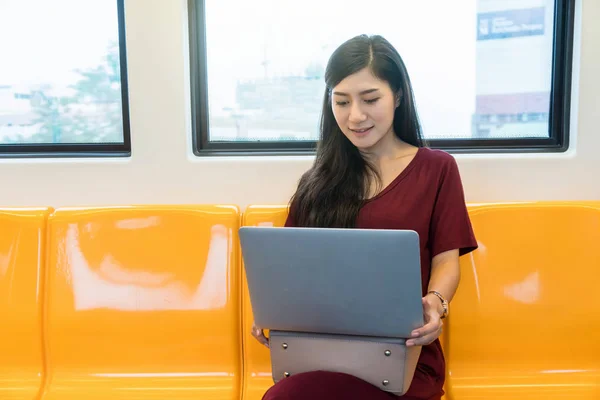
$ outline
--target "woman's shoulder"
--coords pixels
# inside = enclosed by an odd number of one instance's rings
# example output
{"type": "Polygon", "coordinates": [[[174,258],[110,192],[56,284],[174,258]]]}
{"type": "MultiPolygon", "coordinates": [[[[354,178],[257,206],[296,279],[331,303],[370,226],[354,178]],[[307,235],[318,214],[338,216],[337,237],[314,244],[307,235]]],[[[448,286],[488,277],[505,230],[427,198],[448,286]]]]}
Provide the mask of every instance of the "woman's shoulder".
{"type": "Polygon", "coordinates": [[[436,175],[441,176],[446,175],[449,173],[458,173],[458,166],[454,156],[445,151],[438,149],[434,149],[426,147],[422,147],[419,151],[419,164],[431,175],[436,175]]]}
{"type": "Polygon", "coordinates": [[[425,147],[420,148],[421,156],[428,161],[437,163],[441,165],[454,164],[456,163],[454,156],[444,150],[425,147]]]}

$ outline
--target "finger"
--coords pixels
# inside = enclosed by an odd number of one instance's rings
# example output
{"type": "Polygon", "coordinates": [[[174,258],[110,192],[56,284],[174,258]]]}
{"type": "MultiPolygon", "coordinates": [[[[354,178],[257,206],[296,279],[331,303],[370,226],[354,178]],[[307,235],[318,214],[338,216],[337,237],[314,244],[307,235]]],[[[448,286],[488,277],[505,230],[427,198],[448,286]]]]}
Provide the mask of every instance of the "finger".
{"type": "Polygon", "coordinates": [[[439,337],[439,333],[434,333],[418,338],[414,339],[410,339],[406,342],[406,346],[408,347],[419,346],[423,346],[428,345],[432,343],[439,337]]]}
{"type": "Polygon", "coordinates": [[[432,333],[438,330],[440,325],[441,325],[441,321],[438,319],[432,319],[426,324],[420,328],[416,329],[410,333],[412,338],[416,338],[424,336],[432,333]]]}
{"type": "Polygon", "coordinates": [[[422,327],[414,330],[411,334],[411,339],[416,339],[433,334],[439,333],[437,332],[442,330],[441,329],[443,325],[443,321],[439,318],[435,318],[426,324],[422,327]]]}
{"type": "Polygon", "coordinates": [[[441,324],[436,330],[432,332],[416,338],[412,338],[406,341],[406,347],[427,345],[435,341],[440,335],[442,330],[442,326],[441,324]]]}
{"type": "Polygon", "coordinates": [[[263,329],[253,326],[253,328],[251,332],[252,336],[256,338],[259,342],[267,347],[269,347],[269,342],[268,338],[264,335],[263,329]]]}
{"type": "Polygon", "coordinates": [[[435,335],[431,334],[431,335],[424,336],[416,339],[410,339],[406,342],[406,346],[409,347],[419,346],[423,346],[427,345],[431,343],[436,339],[435,335]]]}
{"type": "Polygon", "coordinates": [[[256,338],[260,343],[264,345],[268,348],[269,346],[269,342],[267,338],[263,335],[257,337],[256,338]]]}
{"type": "Polygon", "coordinates": [[[417,337],[426,335],[436,331],[439,327],[441,323],[440,315],[438,314],[436,310],[429,308],[424,308],[425,325],[415,330],[411,333],[411,337],[417,337]]]}
{"type": "Polygon", "coordinates": [[[252,333],[254,336],[258,336],[263,335],[263,329],[255,324],[256,323],[253,323],[252,328],[252,333]]]}

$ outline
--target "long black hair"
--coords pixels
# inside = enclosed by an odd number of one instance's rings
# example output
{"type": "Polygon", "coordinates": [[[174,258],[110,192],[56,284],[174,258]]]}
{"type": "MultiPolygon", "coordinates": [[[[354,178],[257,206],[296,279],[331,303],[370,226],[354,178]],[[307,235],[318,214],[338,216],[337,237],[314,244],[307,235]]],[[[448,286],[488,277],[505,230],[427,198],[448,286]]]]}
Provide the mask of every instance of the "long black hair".
{"type": "Polygon", "coordinates": [[[358,213],[367,195],[367,191],[375,178],[380,185],[380,178],[375,168],[360,153],[341,131],[334,117],[331,101],[332,89],[348,76],[368,67],[379,80],[387,81],[395,95],[402,93],[400,104],[395,110],[393,124],[394,133],[400,140],[418,147],[424,146],[419,120],[415,107],[411,83],[403,61],[397,51],[387,40],[380,36],[361,35],[348,40],[335,50],[329,60],[325,73],[326,87],[323,102],[320,126],[320,138],[314,164],[301,178],[296,192],[290,201],[294,215],[295,225],[307,227],[329,227],[350,228],[354,227],[358,213]]]}

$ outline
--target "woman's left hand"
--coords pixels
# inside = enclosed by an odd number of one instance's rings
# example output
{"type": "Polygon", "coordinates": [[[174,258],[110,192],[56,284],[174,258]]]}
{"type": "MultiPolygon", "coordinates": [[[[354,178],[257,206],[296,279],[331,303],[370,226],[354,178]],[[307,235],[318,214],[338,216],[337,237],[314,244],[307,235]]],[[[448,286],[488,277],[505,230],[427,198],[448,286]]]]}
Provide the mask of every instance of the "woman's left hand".
{"type": "Polygon", "coordinates": [[[422,298],[424,314],[425,325],[422,327],[413,331],[410,339],[406,343],[407,347],[428,345],[436,340],[442,332],[443,323],[440,317],[441,317],[443,309],[439,298],[433,295],[428,295],[422,298]]]}

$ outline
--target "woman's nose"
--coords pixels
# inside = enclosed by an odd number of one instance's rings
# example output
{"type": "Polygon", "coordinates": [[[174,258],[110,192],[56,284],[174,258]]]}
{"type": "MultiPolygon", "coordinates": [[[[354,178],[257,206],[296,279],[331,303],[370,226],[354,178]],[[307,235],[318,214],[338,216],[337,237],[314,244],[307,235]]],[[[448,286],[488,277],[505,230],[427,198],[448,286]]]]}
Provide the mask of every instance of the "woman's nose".
{"type": "Polygon", "coordinates": [[[355,102],[351,106],[349,118],[350,122],[358,123],[363,121],[366,119],[366,115],[361,108],[359,103],[355,102]]]}

